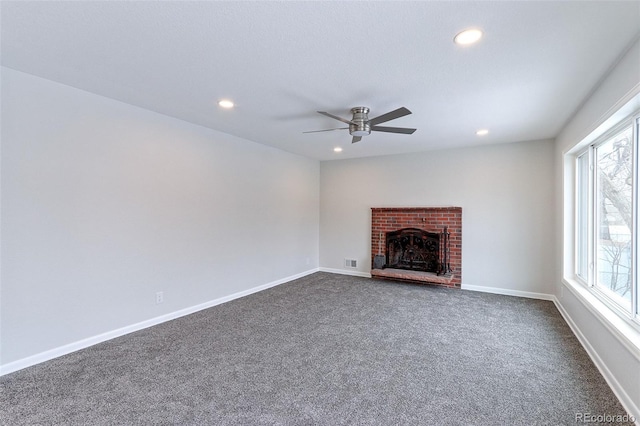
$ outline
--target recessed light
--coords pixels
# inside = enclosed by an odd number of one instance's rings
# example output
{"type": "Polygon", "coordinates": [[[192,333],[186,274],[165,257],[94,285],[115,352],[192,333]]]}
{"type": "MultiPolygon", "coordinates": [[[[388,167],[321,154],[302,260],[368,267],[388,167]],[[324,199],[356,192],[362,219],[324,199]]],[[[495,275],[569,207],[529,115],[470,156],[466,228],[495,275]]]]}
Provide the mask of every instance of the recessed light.
{"type": "Polygon", "coordinates": [[[232,101],[224,99],[219,101],[218,104],[220,107],[228,109],[234,107],[234,103],[232,101]]]}
{"type": "Polygon", "coordinates": [[[489,130],[485,129],[481,129],[477,131],[476,130],[476,135],[480,136],[484,136],[488,134],[489,132],[489,130]]]}
{"type": "Polygon", "coordinates": [[[336,147],[332,150],[337,153],[342,152],[343,149],[340,147],[336,147]]]}
{"type": "Polygon", "coordinates": [[[457,34],[454,38],[454,43],[461,45],[467,45],[472,44],[476,42],[481,38],[483,34],[481,30],[477,29],[467,29],[457,34]]]}

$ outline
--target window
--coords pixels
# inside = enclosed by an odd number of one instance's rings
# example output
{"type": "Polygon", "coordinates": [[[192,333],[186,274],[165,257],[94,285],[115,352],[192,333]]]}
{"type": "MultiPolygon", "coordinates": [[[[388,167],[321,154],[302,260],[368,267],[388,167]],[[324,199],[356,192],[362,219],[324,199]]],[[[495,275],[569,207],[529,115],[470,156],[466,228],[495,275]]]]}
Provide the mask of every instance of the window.
{"type": "Polygon", "coordinates": [[[627,316],[638,320],[637,226],[638,222],[638,134],[640,117],[636,116],[623,121],[576,154],[576,230],[575,270],[578,280],[582,282],[611,307],[627,316]]]}

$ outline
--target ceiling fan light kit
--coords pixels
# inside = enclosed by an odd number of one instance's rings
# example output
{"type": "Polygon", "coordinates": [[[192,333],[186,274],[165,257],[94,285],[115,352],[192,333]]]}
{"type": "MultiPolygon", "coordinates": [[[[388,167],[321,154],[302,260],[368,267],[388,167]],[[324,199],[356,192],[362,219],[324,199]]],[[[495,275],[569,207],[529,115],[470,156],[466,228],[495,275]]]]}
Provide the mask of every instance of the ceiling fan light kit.
{"type": "Polygon", "coordinates": [[[368,120],[368,116],[369,108],[365,107],[355,107],[351,109],[353,117],[349,126],[349,133],[353,136],[360,137],[371,134],[371,129],[368,120]]]}
{"type": "MultiPolygon", "coordinates": [[[[319,113],[342,122],[349,125],[348,129],[352,139],[352,143],[359,142],[363,136],[369,135],[373,131],[378,131],[392,133],[410,134],[414,133],[417,129],[381,126],[376,125],[382,123],[411,114],[411,111],[404,107],[402,107],[387,113],[371,119],[367,118],[370,110],[368,107],[359,106],[350,109],[353,116],[351,121],[324,111],[316,111],[319,113]]],[[[336,129],[331,129],[305,132],[303,133],[310,133],[346,129],[348,128],[340,128],[336,129]]]]}

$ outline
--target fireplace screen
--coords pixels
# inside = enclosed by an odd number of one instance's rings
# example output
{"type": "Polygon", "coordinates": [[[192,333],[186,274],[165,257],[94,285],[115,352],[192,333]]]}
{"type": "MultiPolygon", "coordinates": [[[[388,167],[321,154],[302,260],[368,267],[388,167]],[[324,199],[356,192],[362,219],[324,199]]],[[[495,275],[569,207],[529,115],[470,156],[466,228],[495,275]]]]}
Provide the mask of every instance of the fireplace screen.
{"type": "Polygon", "coordinates": [[[445,226],[443,233],[435,233],[413,228],[407,228],[386,233],[386,263],[385,268],[391,268],[421,271],[437,273],[439,275],[450,272],[448,253],[449,234],[445,226]]]}

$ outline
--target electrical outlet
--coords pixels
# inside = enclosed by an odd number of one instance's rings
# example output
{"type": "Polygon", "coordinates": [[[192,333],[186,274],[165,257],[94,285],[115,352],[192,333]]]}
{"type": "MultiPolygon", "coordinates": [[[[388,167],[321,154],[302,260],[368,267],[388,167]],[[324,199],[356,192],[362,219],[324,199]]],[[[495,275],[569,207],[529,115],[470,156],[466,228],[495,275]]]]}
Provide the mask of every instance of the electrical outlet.
{"type": "Polygon", "coordinates": [[[164,299],[164,296],[162,291],[160,291],[156,293],[156,304],[160,304],[163,303],[164,299]]]}

